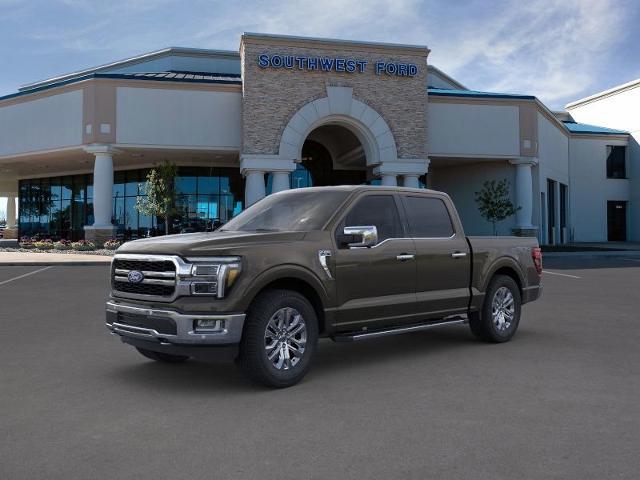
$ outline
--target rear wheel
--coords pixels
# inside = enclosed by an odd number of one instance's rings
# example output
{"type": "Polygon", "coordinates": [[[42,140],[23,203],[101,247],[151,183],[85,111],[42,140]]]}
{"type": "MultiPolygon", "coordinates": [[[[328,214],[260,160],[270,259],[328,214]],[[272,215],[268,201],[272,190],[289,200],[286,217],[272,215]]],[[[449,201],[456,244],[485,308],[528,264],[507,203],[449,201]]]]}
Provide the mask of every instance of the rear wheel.
{"type": "Polygon", "coordinates": [[[504,275],[497,275],[491,281],[487,290],[481,311],[470,315],[469,321],[470,327],[474,335],[481,340],[494,343],[501,343],[510,340],[516,332],[518,327],[521,313],[521,295],[517,284],[511,277],[504,275]]]}
{"type": "Polygon", "coordinates": [[[254,302],[249,310],[240,347],[240,365],[248,376],[254,381],[273,388],[282,388],[291,386],[299,382],[309,370],[318,339],[318,323],[315,311],[307,299],[297,292],[288,290],[268,290],[260,295],[254,302]]]}
{"type": "Polygon", "coordinates": [[[174,355],[145,349],[136,347],[136,350],[142,355],[147,358],[157,361],[167,363],[181,363],[187,361],[190,357],[186,356],[174,355]]]}

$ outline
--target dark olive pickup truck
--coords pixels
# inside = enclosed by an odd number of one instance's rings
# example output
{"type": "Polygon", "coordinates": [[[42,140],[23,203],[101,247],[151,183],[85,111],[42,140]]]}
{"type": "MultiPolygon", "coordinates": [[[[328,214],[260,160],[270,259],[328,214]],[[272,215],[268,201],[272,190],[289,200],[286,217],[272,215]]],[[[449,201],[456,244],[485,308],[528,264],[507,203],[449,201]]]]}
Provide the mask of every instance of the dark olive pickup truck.
{"type": "Polygon", "coordinates": [[[251,379],[272,387],[286,387],[295,384],[308,372],[320,337],[345,342],[430,329],[445,325],[468,323],[474,335],[487,342],[505,342],[514,335],[521,318],[521,305],[537,299],[541,293],[542,255],[534,237],[466,237],[451,199],[442,192],[396,187],[340,186],[297,189],[273,194],[256,203],[215,232],[173,235],[129,242],[118,249],[111,266],[111,292],[106,308],[108,329],[146,357],[163,362],[182,362],[190,358],[234,357],[251,379]]]}

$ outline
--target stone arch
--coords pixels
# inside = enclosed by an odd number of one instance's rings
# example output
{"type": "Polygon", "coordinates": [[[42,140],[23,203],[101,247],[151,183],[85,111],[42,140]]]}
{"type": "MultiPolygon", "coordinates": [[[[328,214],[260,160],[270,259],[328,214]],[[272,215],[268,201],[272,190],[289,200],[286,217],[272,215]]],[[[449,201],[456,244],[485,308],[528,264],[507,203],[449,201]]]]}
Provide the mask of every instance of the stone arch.
{"type": "Polygon", "coordinates": [[[366,104],[354,98],[350,87],[343,87],[327,86],[327,97],[317,99],[306,104],[293,115],[286,126],[281,137],[278,156],[282,159],[300,161],[303,144],[310,133],[315,129],[321,126],[330,124],[343,126],[355,134],[362,145],[365,154],[367,165],[371,166],[389,162],[397,162],[397,149],[394,137],[388,125],[382,116],[366,104]]]}

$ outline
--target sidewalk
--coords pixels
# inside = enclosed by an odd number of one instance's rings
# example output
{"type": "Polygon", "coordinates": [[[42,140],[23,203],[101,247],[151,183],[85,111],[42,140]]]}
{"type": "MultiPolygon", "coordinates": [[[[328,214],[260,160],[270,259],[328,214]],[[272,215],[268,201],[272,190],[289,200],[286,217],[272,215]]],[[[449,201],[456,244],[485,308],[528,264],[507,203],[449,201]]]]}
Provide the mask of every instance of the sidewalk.
{"type": "Polygon", "coordinates": [[[74,254],[48,253],[22,252],[0,252],[0,267],[5,266],[31,265],[36,266],[63,265],[77,265],[81,266],[98,265],[109,265],[113,257],[100,255],[74,254]]]}

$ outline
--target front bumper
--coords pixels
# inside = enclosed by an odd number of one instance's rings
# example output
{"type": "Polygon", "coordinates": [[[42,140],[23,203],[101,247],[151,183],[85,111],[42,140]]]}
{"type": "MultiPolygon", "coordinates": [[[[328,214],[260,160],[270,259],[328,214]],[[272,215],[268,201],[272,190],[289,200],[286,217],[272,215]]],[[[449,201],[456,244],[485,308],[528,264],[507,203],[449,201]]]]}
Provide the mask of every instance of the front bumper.
{"type": "Polygon", "coordinates": [[[185,314],[172,310],[149,308],[109,301],[106,304],[106,326],[113,333],[125,338],[140,340],[163,345],[204,346],[232,345],[240,343],[245,317],[245,313],[215,314],[185,314]],[[198,320],[215,321],[215,328],[200,329],[195,327],[198,320]]]}

